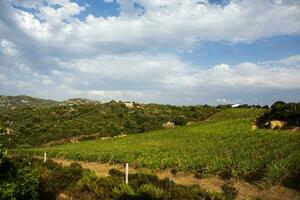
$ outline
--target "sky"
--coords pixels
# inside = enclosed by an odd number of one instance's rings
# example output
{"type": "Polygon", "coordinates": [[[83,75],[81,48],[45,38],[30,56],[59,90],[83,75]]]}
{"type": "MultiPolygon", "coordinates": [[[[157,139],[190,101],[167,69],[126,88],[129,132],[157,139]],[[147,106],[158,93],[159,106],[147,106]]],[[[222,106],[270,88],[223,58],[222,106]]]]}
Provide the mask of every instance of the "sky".
{"type": "Polygon", "coordinates": [[[23,94],[43,98],[61,100],[72,98],[86,98],[103,101],[118,100],[145,103],[157,103],[181,105],[204,104],[216,105],[221,104],[271,104],[277,100],[300,102],[300,0],[294,0],[0,0],[0,95],[19,95],[23,94]]]}

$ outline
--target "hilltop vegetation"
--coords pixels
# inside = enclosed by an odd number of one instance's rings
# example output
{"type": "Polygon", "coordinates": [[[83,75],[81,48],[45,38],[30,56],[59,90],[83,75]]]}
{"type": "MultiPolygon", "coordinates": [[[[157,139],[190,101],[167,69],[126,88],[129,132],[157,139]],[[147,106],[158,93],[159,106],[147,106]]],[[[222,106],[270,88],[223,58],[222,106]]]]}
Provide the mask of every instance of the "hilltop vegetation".
{"type": "Polygon", "coordinates": [[[36,155],[43,155],[43,152],[48,152],[48,155],[55,157],[61,157],[69,159],[104,162],[128,162],[137,167],[160,168],[160,169],[173,168],[185,171],[192,171],[199,177],[205,177],[216,173],[220,173],[230,177],[238,177],[246,179],[263,179],[270,183],[274,183],[284,180],[292,173],[300,169],[300,134],[292,134],[287,131],[276,131],[264,129],[251,130],[251,119],[252,119],[262,114],[262,110],[250,108],[251,109],[230,109],[222,111],[216,115],[216,118],[221,120],[210,120],[189,126],[146,133],[139,135],[133,135],[123,138],[113,138],[105,140],[98,140],[81,142],[77,144],[69,144],[46,148],[26,149],[20,151],[17,153],[36,155]],[[231,118],[227,117],[230,112],[231,118]]]}
{"type": "Polygon", "coordinates": [[[58,104],[58,102],[56,101],[43,99],[37,98],[32,97],[24,95],[16,96],[4,96],[0,95],[0,108],[1,110],[6,109],[22,108],[26,107],[37,106],[48,106],[58,104]]]}
{"type": "Polygon", "coordinates": [[[267,127],[268,122],[272,120],[278,120],[286,122],[283,128],[287,128],[300,127],[300,103],[286,103],[282,101],[277,101],[279,102],[275,102],[271,107],[271,111],[267,112],[257,120],[257,124],[261,127],[267,127]]]}
{"type": "Polygon", "coordinates": [[[36,146],[50,142],[62,140],[67,141],[66,139],[85,135],[84,139],[93,139],[101,137],[114,136],[122,134],[129,134],[140,133],[153,130],[161,129],[163,124],[169,121],[174,122],[177,126],[184,125],[189,121],[198,122],[206,119],[218,111],[218,109],[208,106],[177,106],[153,104],[140,104],[132,103],[126,106],[123,102],[118,102],[112,101],[108,103],[101,103],[97,101],[93,101],[84,99],[72,99],[70,100],[45,106],[36,106],[16,107],[0,111],[0,138],[5,146],[10,147],[14,147],[18,145],[27,145],[36,146]]]}

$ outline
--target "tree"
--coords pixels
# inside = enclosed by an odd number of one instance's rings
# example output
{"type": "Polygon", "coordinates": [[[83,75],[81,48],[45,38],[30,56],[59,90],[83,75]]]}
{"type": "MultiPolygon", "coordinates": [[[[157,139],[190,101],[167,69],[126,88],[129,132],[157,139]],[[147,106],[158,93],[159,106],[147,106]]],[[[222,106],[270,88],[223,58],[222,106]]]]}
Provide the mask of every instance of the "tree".
{"type": "Polygon", "coordinates": [[[178,126],[183,126],[187,124],[187,120],[186,120],[185,116],[181,115],[182,116],[176,116],[174,119],[174,124],[178,126]]]}
{"type": "Polygon", "coordinates": [[[286,103],[282,101],[278,101],[274,103],[271,107],[272,111],[279,111],[283,110],[286,104],[286,103]]]}

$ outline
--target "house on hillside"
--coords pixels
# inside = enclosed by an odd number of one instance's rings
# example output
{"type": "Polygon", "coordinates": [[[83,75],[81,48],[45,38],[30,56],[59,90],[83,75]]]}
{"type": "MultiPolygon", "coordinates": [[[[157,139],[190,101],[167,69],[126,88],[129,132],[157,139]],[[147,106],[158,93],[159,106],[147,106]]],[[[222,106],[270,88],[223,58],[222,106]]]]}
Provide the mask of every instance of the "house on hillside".
{"type": "Polygon", "coordinates": [[[134,106],[134,102],[124,102],[125,106],[128,108],[133,108],[134,106]]]}
{"type": "Polygon", "coordinates": [[[232,108],[236,108],[240,106],[240,104],[232,104],[231,106],[232,108]]]}

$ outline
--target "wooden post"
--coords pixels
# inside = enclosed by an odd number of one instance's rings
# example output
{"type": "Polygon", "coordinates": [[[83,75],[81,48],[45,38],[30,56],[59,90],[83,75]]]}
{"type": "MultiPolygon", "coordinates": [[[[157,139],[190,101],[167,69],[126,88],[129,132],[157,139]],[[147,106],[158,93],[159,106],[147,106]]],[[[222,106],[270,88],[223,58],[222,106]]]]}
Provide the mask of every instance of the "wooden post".
{"type": "Polygon", "coordinates": [[[128,163],[126,163],[125,174],[125,183],[128,184],[128,170],[129,172],[128,167],[128,163]]]}
{"type": "Polygon", "coordinates": [[[46,163],[47,158],[46,151],[44,154],[44,163],[46,163]]]}
{"type": "Polygon", "coordinates": [[[172,198],[172,184],[171,175],[169,178],[169,199],[171,200],[172,198]]]}

